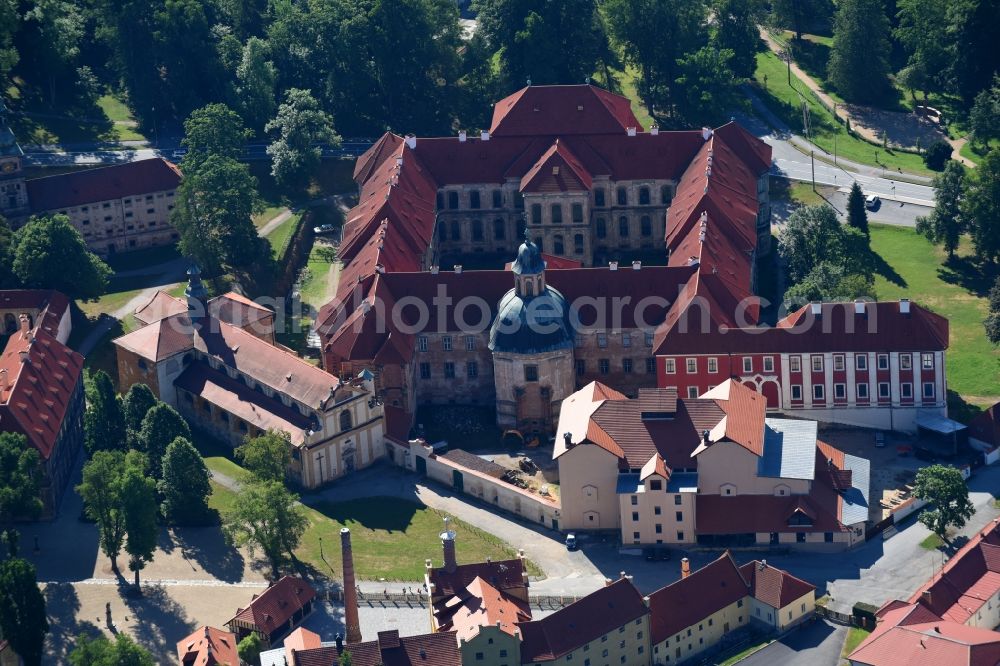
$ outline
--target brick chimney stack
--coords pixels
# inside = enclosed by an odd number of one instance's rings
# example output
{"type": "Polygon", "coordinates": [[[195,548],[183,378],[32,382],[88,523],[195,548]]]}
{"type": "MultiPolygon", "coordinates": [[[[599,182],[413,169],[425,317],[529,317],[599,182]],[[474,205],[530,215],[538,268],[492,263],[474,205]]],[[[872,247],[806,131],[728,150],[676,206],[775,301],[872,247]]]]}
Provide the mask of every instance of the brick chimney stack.
{"type": "Polygon", "coordinates": [[[345,613],[346,638],[348,643],[359,643],[363,640],[360,628],[356,584],[350,533],[349,528],[341,528],[341,535],[345,613]]]}
{"type": "Polygon", "coordinates": [[[447,517],[444,518],[445,527],[444,531],[440,534],[443,548],[444,562],[444,570],[449,573],[453,573],[457,567],[456,546],[455,541],[456,535],[454,531],[449,528],[450,519],[447,517]]]}
{"type": "Polygon", "coordinates": [[[691,574],[690,567],[690,563],[688,557],[681,558],[681,575],[682,579],[687,577],[691,574]]]}

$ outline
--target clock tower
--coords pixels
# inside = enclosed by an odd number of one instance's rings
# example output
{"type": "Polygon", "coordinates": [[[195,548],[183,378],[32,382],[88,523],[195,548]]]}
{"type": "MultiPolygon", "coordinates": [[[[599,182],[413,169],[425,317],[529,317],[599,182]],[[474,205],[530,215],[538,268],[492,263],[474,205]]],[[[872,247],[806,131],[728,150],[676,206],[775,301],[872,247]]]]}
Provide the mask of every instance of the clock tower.
{"type": "Polygon", "coordinates": [[[0,213],[11,222],[27,215],[29,211],[29,204],[22,166],[23,152],[7,122],[7,107],[0,99],[0,213]]]}

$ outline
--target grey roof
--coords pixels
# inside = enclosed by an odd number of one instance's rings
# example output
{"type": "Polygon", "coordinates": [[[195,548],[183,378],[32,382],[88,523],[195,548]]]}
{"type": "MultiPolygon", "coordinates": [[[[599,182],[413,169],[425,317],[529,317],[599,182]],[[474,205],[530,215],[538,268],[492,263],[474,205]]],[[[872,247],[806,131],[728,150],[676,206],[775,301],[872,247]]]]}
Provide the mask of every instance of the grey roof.
{"type": "Polygon", "coordinates": [[[845,453],[844,468],[852,471],[852,487],[842,494],[842,508],[840,522],[847,526],[866,521],[869,515],[870,469],[870,460],[845,453]]]}
{"type": "Polygon", "coordinates": [[[964,430],[967,426],[959,422],[940,415],[924,411],[920,411],[917,415],[916,423],[919,428],[926,429],[939,434],[948,435],[964,430]]]}
{"type": "Polygon", "coordinates": [[[630,474],[619,474],[616,487],[616,494],[635,494],[645,492],[644,484],[640,479],[640,474],[628,473],[630,474]]]}
{"type": "Polygon", "coordinates": [[[695,472],[679,472],[671,475],[667,485],[667,492],[675,493],[686,492],[697,492],[698,482],[698,474],[695,472]]]}
{"type": "Polygon", "coordinates": [[[508,291],[501,300],[490,333],[489,347],[492,351],[531,354],[573,348],[574,336],[569,321],[569,308],[563,295],[553,287],[547,286],[540,294],[526,298],[518,295],[515,289],[508,291]]]}
{"type": "Polygon", "coordinates": [[[810,480],[814,478],[815,469],[817,426],[816,421],[767,418],[765,424],[764,450],[762,455],[758,460],[758,475],[765,477],[810,480]]]}

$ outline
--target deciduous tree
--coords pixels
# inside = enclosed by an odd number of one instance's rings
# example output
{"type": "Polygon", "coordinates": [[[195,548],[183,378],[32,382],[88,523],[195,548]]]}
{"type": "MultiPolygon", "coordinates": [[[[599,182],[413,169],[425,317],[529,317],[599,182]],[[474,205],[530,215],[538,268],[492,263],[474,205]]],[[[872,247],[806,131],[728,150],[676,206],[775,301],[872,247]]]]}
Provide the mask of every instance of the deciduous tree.
{"type": "Polygon", "coordinates": [[[269,430],[262,435],[252,438],[248,438],[244,444],[235,450],[236,455],[253,477],[261,481],[283,481],[288,467],[291,461],[291,447],[290,438],[287,433],[273,430],[269,430]]]}
{"type": "Polygon", "coordinates": [[[122,399],[121,408],[125,424],[128,448],[140,448],[137,439],[144,418],[148,411],[159,402],[150,388],[146,384],[138,383],[132,385],[122,399]]]}
{"type": "Polygon", "coordinates": [[[46,616],[45,600],[37,583],[35,567],[28,561],[17,557],[0,562],[0,634],[9,641],[15,653],[20,656],[26,666],[38,666],[42,661],[45,636],[48,632],[49,627],[46,616]]]}
{"type": "Polygon", "coordinates": [[[122,632],[117,635],[114,642],[102,635],[95,638],[82,634],[77,637],[74,649],[68,655],[69,663],[73,666],[155,666],[155,662],[151,654],[144,648],[136,644],[132,638],[126,633],[122,632]]]}
{"type": "Polygon", "coordinates": [[[258,664],[260,660],[260,654],[264,649],[264,645],[258,633],[251,633],[238,642],[237,648],[239,657],[243,662],[250,664],[258,664]]]}
{"type": "Polygon", "coordinates": [[[37,450],[30,445],[25,435],[11,432],[0,432],[0,526],[9,527],[16,518],[36,519],[41,513],[43,505],[39,497],[40,458],[37,450]]]}
{"type": "Polygon", "coordinates": [[[279,579],[281,569],[296,548],[307,526],[308,522],[297,504],[298,497],[290,492],[278,481],[264,481],[245,484],[231,507],[225,514],[223,520],[223,529],[228,541],[238,546],[247,546],[252,554],[259,549],[269,561],[274,579],[279,579]]]}
{"type": "Polygon", "coordinates": [[[756,53],[761,50],[763,43],[760,37],[758,26],[762,17],[762,10],[760,0],[717,0],[715,7],[716,33],[713,40],[719,49],[729,49],[733,54],[729,62],[735,76],[742,79],[752,78],[756,69],[756,53]]]}
{"type": "Polygon", "coordinates": [[[244,126],[241,116],[224,104],[213,103],[193,111],[184,123],[185,134],[182,144],[188,151],[183,159],[182,166],[185,173],[192,171],[211,154],[234,159],[242,157],[243,151],[249,132],[244,126]]]}
{"type": "Polygon", "coordinates": [[[969,499],[969,491],[961,472],[957,468],[943,465],[932,465],[918,470],[915,481],[913,493],[916,498],[924,500],[931,504],[933,508],[923,510],[918,520],[943,539],[947,541],[947,531],[949,527],[962,528],[975,512],[974,507],[969,499]]]}
{"type": "Polygon", "coordinates": [[[921,90],[924,94],[925,103],[930,90],[944,90],[949,63],[949,39],[947,34],[948,24],[946,18],[947,4],[936,0],[898,0],[897,5],[898,25],[895,30],[895,35],[906,52],[908,57],[906,67],[901,74],[904,84],[912,90],[921,90]]]}
{"type": "Polygon", "coordinates": [[[104,262],[87,249],[85,241],[64,214],[31,218],[27,224],[16,232],[13,251],[13,272],[24,288],[56,289],[73,298],[97,298],[105,293],[111,270],[104,262]]]}
{"type": "Polygon", "coordinates": [[[319,104],[308,90],[292,89],[287,92],[286,99],[279,107],[277,116],[266,125],[266,131],[277,133],[277,137],[267,148],[267,154],[272,157],[272,174],[277,181],[288,188],[301,189],[308,184],[309,178],[318,166],[321,158],[321,149],[318,144],[340,145],[341,140],[334,130],[332,117],[320,109],[319,104]]]}
{"type": "Polygon", "coordinates": [[[148,457],[150,474],[156,479],[162,478],[162,460],[169,444],[179,437],[191,441],[191,433],[188,424],[173,407],[165,403],[160,402],[148,411],[142,422],[137,439],[140,448],[148,457]]]}
{"type": "Polygon", "coordinates": [[[817,265],[824,261],[839,263],[842,258],[840,244],[841,227],[833,209],[826,205],[799,208],[790,215],[787,223],[779,238],[779,250],[786,264],[789,277],[792,282],[799,282],[817,265]]]}
{"type": "Polygon", "coordinates": [[[992,139],[1000,139],[1000,75],[994,76],[992,85],[977,95],[969,116],[969,124],[972,130],[972,140],[982,145],[987,145],[992,139]]]}
{"type": "Polygon", "coordinates": [[[968,179],[967,185],[961,203],[962,217],[971,234],[976,256],[982,260],[994,263],[1000,259],[1000,148],[994,148],[986,156],[968,179]]]}
{"type": "Polygon", "coordinates": [[[87,406],[84,416],[85,448],[89,456],[100,450],[126,450],[126,424],[122,409],[121,401],[116,392],[109,376],[102,370],[98,370],[93,375],[87,391],[87,406]]]}
{"type": "Polygon", "coordinates": [[[131,451],[126,455],[125,464],[121,474],[121,504],[124,515],[124,526],[126,537],[125,549],[129,556],[129,569],[134,572],[135,591],[140,592],[140,572],[153,558],[155,552],[158,533],[157,521],[158,509],[156,497],[156,482],[145,474],[147,463],[145,455],[137,451],[131,451]]]}
{"type": "Polygon", "coordinates": [[[954,257],[954,253],[958,246],[963,227],[961,204],[962,193],[965,183],[965,168],[957,161],[949,161],[943,173],[936,175],[934,179],[935,197],[935,206],[929,216],[917,219],[917,229],[933,242],[943,245],[950,259],[954,257]]]}
{"type": "Polygon", "coordinates": [[[679,95],[677,99],[677,110],[690,126],[705,122],[717,123],[726,117],[727,113],[743,103],[743,98],[738,89],[740,81],[733,76],[733,71],[729,64],[734,54],[729,48],[720,50],[710,46],[706,46],[678,61],[680,75],[676,82],[679,87],[679,95]]]}
{"type": "Polygon", "coordinates": [[[241,61],[236,70],[236,91],[244,121],[258,134],[262,132],[266,124],[274,115],[276,108],[276,96],[277,70],[270,59],[266,41],[258,37],[250,37],[243,48],[241,61]]]}
{"type": "Polygon", "coordinates": [[[195,524],[203,522],[209,514],[207,499],[211,492],[210,475],[202,457],[188,439],[176,438],[167,448],[162,464],[164,476],[157,486],[163,498],[162,511],[165,518],[175,524],[195,524]]]}
{"type": "Polygon", "coordinates": [[[989,293],[989,306],[987,318],[984,322],[987,338],[995,345],[1000,344],[1000,277],[998,277],[989,293]]]}
{"type": "Polygon", "coordinates": [[[117,557],[120,553],[125,536],[125,516],[121,504],[121,469],[125,462],[125,455],[119,451],[97,451],[84,466],[82,483],[76,488],[83,500],[85,514],[98,525],[100,549],[110,558],[113,571],[118,572],[117,557]]]}

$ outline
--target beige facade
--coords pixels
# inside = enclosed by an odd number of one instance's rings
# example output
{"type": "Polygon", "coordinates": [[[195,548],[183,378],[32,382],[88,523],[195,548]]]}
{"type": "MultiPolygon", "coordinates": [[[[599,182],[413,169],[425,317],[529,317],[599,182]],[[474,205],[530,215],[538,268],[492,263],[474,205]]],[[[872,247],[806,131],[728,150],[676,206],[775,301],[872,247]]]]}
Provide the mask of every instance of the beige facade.
{"type": "Polygon", "coordinates": [[[110,254],[166,245],[176,242],[179,236],[169,222],[170,214],[174,207],[175,189],[96,202],[66,208],[37,211],[39,215],[63,214],[67,216],[70,222],[81,234],[91,250],[105,256],[110,254]]]}
{"type": "Polygon", "coordinates": [[[478,629],[477,634],[469,639],[460,639],[459,650],[462,657],[462,664],[489,666],[517,666],[521,665],[520,650],[520,639],[495,626],[483,626],[478,629]]]}
{"type": "Polygon", "coordinates": [[[447,404],[451,403],[491,405],[494,400],[493,358],[488,346],[489,339],[488,331],[468,335],[461,332],[429,332],[418,336],[413,364],[420,379],[416,386],[416,404],[447,404]]]}
{"type": "Polygon", "coordinates": [[[575,380],[572,349],[560,349],[554,351],[536,354],[527,354],[494,352],[493,357],[497,421],[499,427],[516,428],[525,433],[551,432],[558,420],[561,403],[575,390],[575,380]]]}
{"type": "Polygon", "coordinates": [[[585,664],[589,658],[590,664],[624,664],[628,666],[649,666],[651,653],[650,638],[650,616],[646,614],[584,644],[571,652],[552,660],[528,663],[540,666],[544,664],[563,663],[585,664]]]}
{"type": "Polygon", "coordinates": [[[698,455],[698,484],[701,493],[716,495],[791,495],[808,494],[811,484],[810,480],[763,477],[757,475],[757,466],[759,458],[742,446],[733,442],[722,441],[716,443],[698,455]]]}
{"type": "Polygon", "coordinates": [[[640,482],[634,492],[626,492],[619,486],[617,495],[620,509],[620,526],[623,543],[642,544],[688,544],[696,542],[695,515],[697,486],[670,491],[667,481],[658,475],[653,475],[640,482]]]}
{"type": "Polygon", "coordinates": [[[749,624],[754,600],[748,595],[700,620],[653,647],[653,664],[657,666],[680,663],[709,650],[719,643],[725,635],[749,624]]]}
{"type": "Polygon", "coordinates": [[[787,631],[812,616],[815,610],[815,591],[810,592],[791,602],[779,609],[769,605],[756,599],[750,599],[752,606],[752,619],[771,628],[778,633],[783,633],[787,631]]]}
{"type": "Polygon", "coordinates": [[[558,459],[560,486],[560,500],[562,505],[563,523],[564,529],[607,530],[618,530],[620,522],[620,510],[616,487],[618,476],[618,461],[615,455],[595,444],[586,441],[561,454],[558,459]]]}

